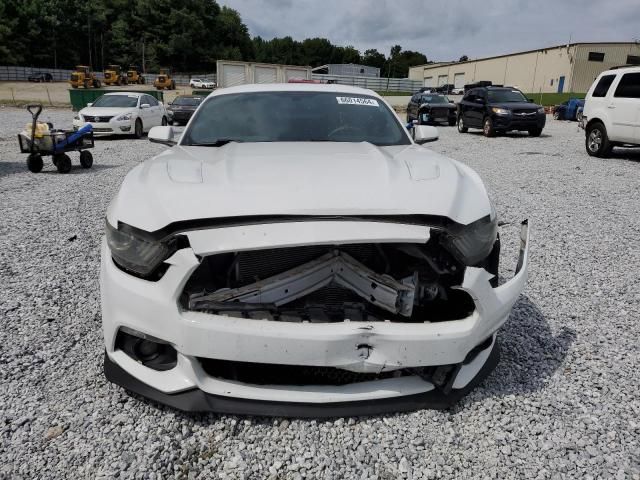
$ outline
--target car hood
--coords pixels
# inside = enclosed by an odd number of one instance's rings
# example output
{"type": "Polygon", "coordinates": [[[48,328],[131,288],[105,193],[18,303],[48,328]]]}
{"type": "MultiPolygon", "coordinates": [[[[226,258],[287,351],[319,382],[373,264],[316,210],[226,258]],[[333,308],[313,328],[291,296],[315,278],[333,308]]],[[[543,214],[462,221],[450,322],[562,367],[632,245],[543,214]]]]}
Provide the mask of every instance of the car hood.
{"type": "Polygon", "coordinates": [[[455,109],[457,108],[455,104],[449,103],[431,103],[425,102],[420,105],[420,107],[427,107],[442,108],[455,109]]]}
{"type": "Polygon", "coordinates": [[[105,107],[88,107],[81,109],[79,113],[82,115],[95,116],[114,116],[132,112],[134,112],[135,108],[106,107],[105,107]]]}
{"type": "Polygon", "coordinates": [[[540,105],[528,102],[492,102],[488,105],[491,107],[497,107],[504,108],[510,110],[520,109],[525,110],[529,110],[533,111],[539,109],[540,105]]]}
{"type": "Polygon", "coordinates": [[[266,215],[398,215],[420,214],[444,216],[464,225],[490,214],[490,203],[480,178],[474,171],[460,163],[418,145],[377,147],[369,143],[335,143],[275,142],[271,143],[230,143],[220,147],[176,146],[134,168],[126,177],[119,192],[110,205],[107,218],[114,227],[119,221],[149,231],[155,231],[173,222],[196,219],[266,215]]]}

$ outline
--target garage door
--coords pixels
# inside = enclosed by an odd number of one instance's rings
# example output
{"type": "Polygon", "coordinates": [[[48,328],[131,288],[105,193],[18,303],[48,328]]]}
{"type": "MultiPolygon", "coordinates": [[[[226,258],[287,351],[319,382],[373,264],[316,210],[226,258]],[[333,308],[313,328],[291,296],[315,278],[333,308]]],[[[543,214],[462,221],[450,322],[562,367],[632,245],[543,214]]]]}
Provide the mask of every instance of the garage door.
{"type": "Polygon", "coordinates": [[[223,68],[224,81],[223,85],[226,87],[234,86],[238,85],[242,85],[246,83],[245,66],[243,65],[224,65],[223,68]]]}
{"type": "Polygon", "coordinates": [[[273,83],[277,83],[277,69],[274,67],[255,67],[255,83],[262,84],[273,83]]]}
{"type": "Polygon", "coordinates": [[[433,77],[425,77],[424,80],[424,87],[433,87],[433,77]]]}
{"type": "Polygon", "coordinates": [[[454,74],[454,84],[455,88],[463,88],[465,83],[465,74],[463,73],[458,73],[454,74]]]}
{"type": "Polygon", "coordinates": [[[288,81],[287,82],[291,79],[307,79],[307,70],[303,69],[299,69],[287,68],[285,71],[285,81],[288,81]]]}
{"type": "Polygon", "coordinates": [[[441,86],[447,84],[448,76],[446,75],[441,75],[439,76],[438,77],[438,86],[441,86]]]}

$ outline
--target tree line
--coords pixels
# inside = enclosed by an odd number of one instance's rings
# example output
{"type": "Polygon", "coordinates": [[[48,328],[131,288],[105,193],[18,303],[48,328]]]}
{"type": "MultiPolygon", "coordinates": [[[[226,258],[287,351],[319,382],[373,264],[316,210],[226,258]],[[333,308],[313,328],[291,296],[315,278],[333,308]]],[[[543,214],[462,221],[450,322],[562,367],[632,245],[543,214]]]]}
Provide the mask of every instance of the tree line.
{"type": "Polygon", "coordinates": [[[109,64],[144,66],[146,71],[155,71],[160,67],[169,66],[180,72],[214,72],[217,59],[318,66],[330,63],[360,63],[380,68],[382,76],[406,77],[410,66],[427,63],[427,57],[422,53],[402,50],[401,46],[394,46],[387,56],[375,49],[369,49],[361,53],[352,46],[338,46],[323,38],[312,38],[299,41],[288,36],[267,40],[260,37],[251,37],[238,12],[210,0],[71,0],[0,0],[0,65],[19,65],[43,68],[72,68],[78,64],[86,64],[97,70],[102,70],[109,64]]]}

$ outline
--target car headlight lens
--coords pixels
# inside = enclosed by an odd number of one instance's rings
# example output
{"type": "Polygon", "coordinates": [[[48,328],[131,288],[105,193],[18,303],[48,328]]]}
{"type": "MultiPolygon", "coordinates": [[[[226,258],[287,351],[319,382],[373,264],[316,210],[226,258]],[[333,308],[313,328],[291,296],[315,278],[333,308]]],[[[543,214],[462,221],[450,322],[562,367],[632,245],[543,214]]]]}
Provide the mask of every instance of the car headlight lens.
{"type": "Polygon", "coordinates": [[[498,115],[509,115],[509,110],[501,108],[496,107],[492,107],[492,112],[498,115]]]}
{"type": "Polygon", "coordinates": [[[131,120],[133,114],[131,113],[125,113],[127,114],[120,115],[120,116],[116,118],[116,121],[122,121],[131,120]]]}
{"type": "Polygon", "coordinates": [[[546,113],[544,107],[539,107],[541,108],[538,108],[537,112],[541,114],[545,114],[546,113]]]}
{"type": "Polygon", "coordinates": [[[476,221],[468,225],[462,226],[449,230],[443,239],[444,245],[459,261],[468,266],[472,266],[477,264],[486,258],[491,252],[497,237],[498,226],[497,223],[497,217],[493,205],[491,205],[491,214],[476,221]]]}
{"type": "Polygon", "coordinates": [[[106,221],[106,232],[107,242],[110,249],[113,260],[122,268],[144,277],[150,275],[175,249],[175,243],[159,241],[152,241],[142,238],[134,229],[127,225],[120,223],[119,228],[115,228],[106,221]]]}

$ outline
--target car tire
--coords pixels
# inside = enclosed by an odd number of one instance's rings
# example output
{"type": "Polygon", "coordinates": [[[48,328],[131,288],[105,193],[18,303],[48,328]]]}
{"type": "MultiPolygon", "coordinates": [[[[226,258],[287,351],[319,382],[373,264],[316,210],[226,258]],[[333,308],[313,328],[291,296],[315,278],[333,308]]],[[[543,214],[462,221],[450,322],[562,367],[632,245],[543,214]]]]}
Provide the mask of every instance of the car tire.
{"type": "Polygon", "coordinates": [[[86,150],[84,150],[80,152],[80,163],[82,167],[83,168],[88,169],[92,167],[93,163],[93,158],[92,153],[86,150]]]}
{"type": "Polygon", "coordinates": [[[139,118],[135,120],[134,130],[134,134],[135,138],[139,139],[143,137],[144,133],[144,130],[142,122],[140,118],[139,118]]]}
{"type": "Polygon", "coordinates": [[[161,125],[164,126],[168,125],[168,121],[166,117],[164,116],[163,116],[161,121],[161,125]]]}
{"type": "Polygon", "coordinates": [[[29,155],[27,159],[27,166],[30,172],[34,173],[38,173],[42,170],[43,166],[43,160],[40,154],[35,153],[29,155]]]}
{"type": "Polygon", "coordinates": [[[542,128],[535,128],[533,129],[529,129],[528,132],[529,136],[534,137],[538,137],[540,136],[542,132],[542,128]]]}
{"type": "Polygon", "coordinates": [[[58,172],[65,174],[70,172],[72,167],[71,159],[68,155],[63,153],[64,154],[58,154],[54,156],[55,164],[58,172]]]}
{"type": "Polygon", "coordinates": [[[496,132],[494,128],[492,119],[489,117],[485,117],[484,121],[483,122],[483,135],[486,137],[494,137],[496,132]]]}
{"type": "Polygon", "coordinates": [[[463,116],[461,115],[459,115],[457,121],[457,128],[459,133],[466,133],[468,132],[468,128],[464,123],[463,116]]]}
{"type": "Polygon", "coordinates": [[[585,145],[588,155],[596,157],[606,157],[612,152],[612,146],[608,138],[605,126],[600,122],[596,122],[587,127],[585,139],[585,145]]]}

